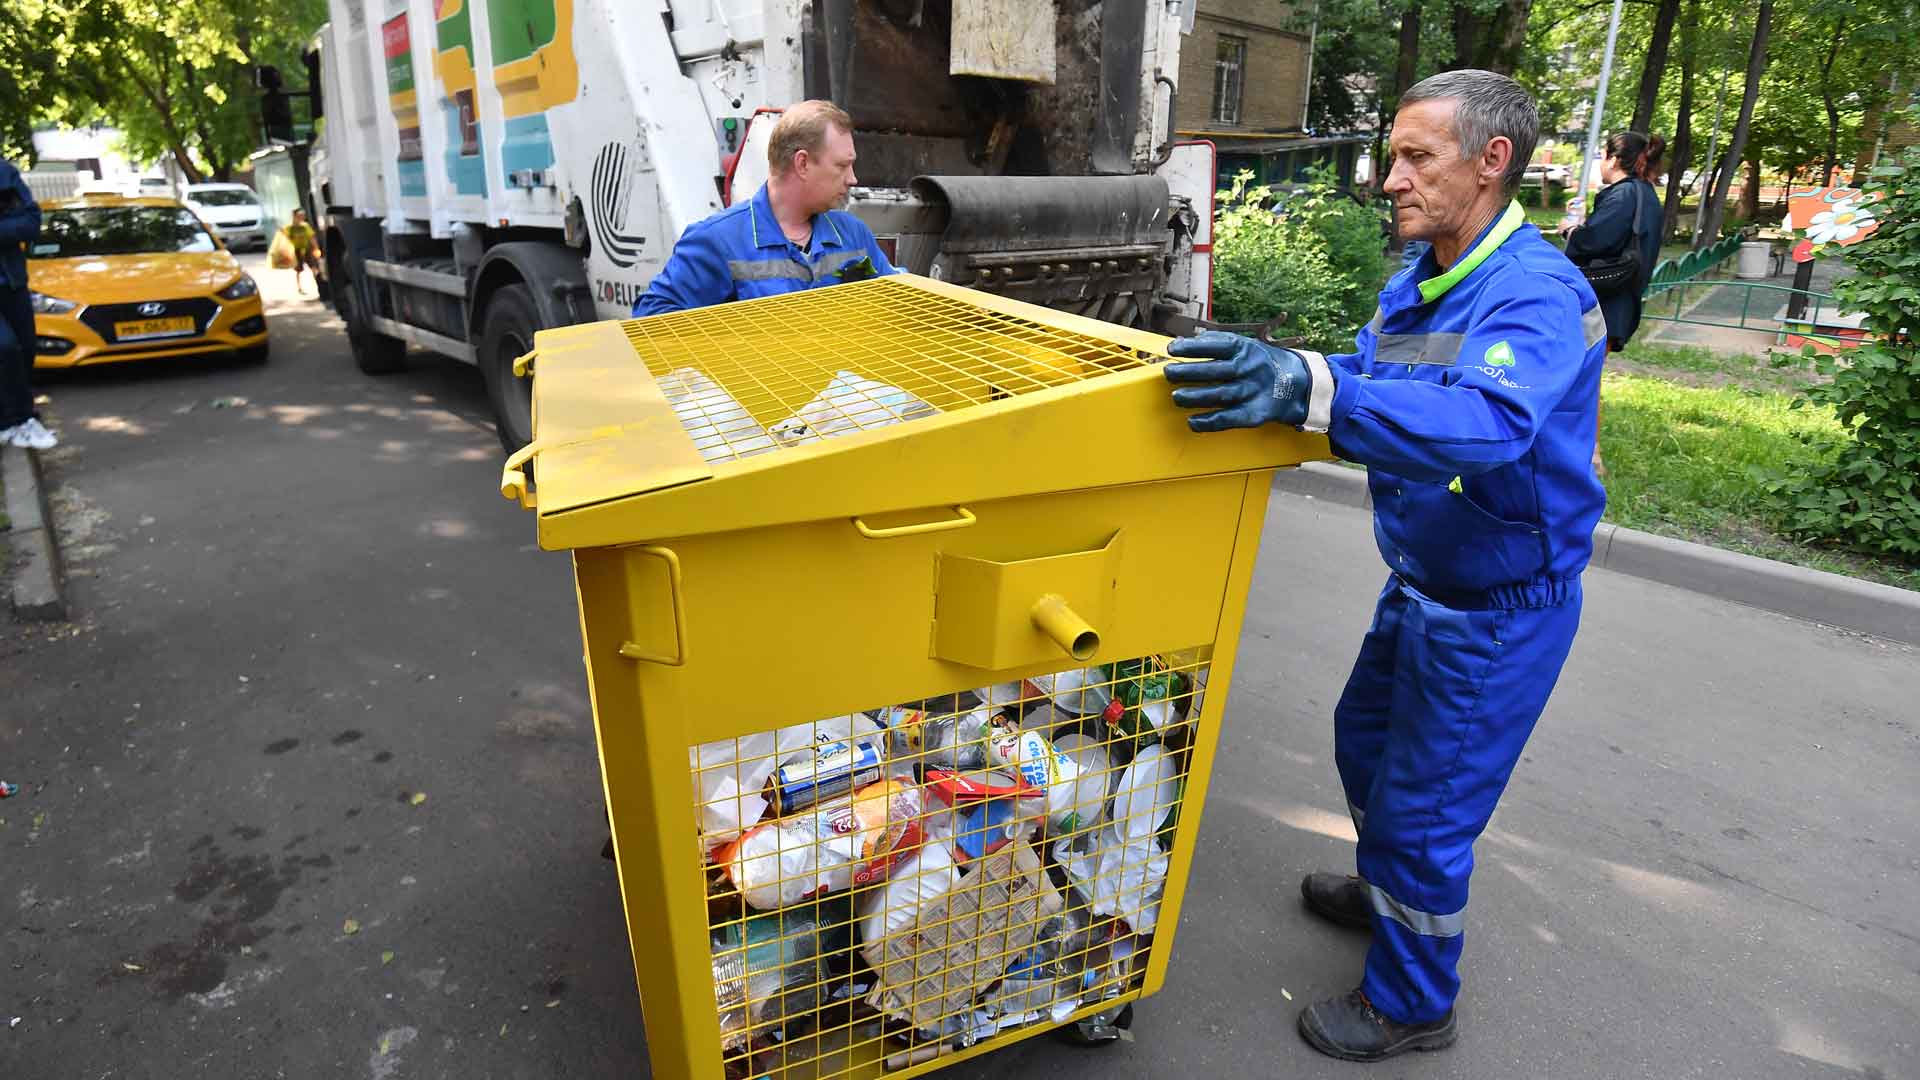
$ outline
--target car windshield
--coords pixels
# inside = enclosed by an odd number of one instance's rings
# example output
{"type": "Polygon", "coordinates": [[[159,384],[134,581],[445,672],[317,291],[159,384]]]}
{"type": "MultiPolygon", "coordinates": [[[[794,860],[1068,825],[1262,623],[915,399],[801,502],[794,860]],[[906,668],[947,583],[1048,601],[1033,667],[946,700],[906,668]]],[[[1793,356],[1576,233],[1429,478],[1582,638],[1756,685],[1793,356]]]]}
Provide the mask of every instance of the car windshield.
{"type": "Polygon", "coordinates": [[[30,256],[38,258],[60,258],[148,253],[211,252],[218,249],[212,237],[189,210],[171,207],[125,206],[54,210],[47,212],[38,239],[31,245],[30,256]]]}
{"type": "Polygon", "coordinates": [[[189,192],[188,198],[194,202],[207,206],[248,206],[257,205],[257,199],[251,191],[237,190],[197,190],[189,192]]]}

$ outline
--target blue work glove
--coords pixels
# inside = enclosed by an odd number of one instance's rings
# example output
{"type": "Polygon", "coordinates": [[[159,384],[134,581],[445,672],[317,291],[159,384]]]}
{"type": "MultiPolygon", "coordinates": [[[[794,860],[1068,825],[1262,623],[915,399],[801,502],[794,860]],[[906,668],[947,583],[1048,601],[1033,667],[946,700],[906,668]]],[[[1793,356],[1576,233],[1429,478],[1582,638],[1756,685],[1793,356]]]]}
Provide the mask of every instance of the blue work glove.
{"type": "MultiPolygon", "coordinates": [[[[1327,381],[1319,396],[1325,401],[1331,398],[1331,378],[1319,354],[1305,354],[1222,331],[1207,331],[1195,336],[1176,340],[1168,348],[1169,356],[1201,359],[1206,362],[1165,364],[1164,374],[1169,383],[1188,384],[1173,391],[1173,402],[1180,407],[1213,410],[1188,417],[1189,428],[1198,433],[1238,428],[1256,428],[1272,422],[1299,427],[1307,424],[1316,389],[1316,376],[1327,381]]],[[[1315,430],[1326,430],[1323,419],[1315,430]]]]}

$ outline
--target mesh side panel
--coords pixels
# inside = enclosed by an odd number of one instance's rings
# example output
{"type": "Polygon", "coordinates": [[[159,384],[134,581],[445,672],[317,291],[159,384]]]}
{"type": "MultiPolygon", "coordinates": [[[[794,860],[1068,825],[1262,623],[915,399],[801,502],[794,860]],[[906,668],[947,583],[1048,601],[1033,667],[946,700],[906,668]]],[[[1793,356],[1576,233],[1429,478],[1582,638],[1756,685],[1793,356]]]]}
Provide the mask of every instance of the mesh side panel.
{"type": "Polygon", "coordinates": [[[1152,362],[1155,357],[1112,341],[1013,316],[894,279],[881,279],[753,301],[747,309],[732,305],[674,313],[623,323],[628,340],[663,390],[706,461],[721,462],[799,445],[835,435],[890,425],[1087,379],[1152,362]]]}
{"type": "Polygon", "coordinates": [[[719,1052],[729,1076],[865,1077],[1024,1029],[1057,1025],[1077,1009],[1137,994],[1151,952],[1206,682],[1206,649],[1196,648],[790,726],[690,748],[701,833],[689,851],[707,879],[714,999],[723,1035],[719,1052]]]}

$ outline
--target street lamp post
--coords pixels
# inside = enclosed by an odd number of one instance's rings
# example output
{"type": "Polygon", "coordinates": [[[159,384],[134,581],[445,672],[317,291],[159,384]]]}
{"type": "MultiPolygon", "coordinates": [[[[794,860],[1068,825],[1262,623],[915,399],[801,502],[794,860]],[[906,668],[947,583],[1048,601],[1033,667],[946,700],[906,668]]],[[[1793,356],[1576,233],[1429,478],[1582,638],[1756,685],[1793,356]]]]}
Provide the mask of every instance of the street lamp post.
{"type": "Polygon", "coordinates": [[[1615,45],[1623,8],[1623,0],[1613,0],[1601,71],[1580,172],[1578,195],[1583,215],[1588,212],[1587,199],[1590,167],[1598,148],[1610,75],[1615,53],[1615,45]]]}

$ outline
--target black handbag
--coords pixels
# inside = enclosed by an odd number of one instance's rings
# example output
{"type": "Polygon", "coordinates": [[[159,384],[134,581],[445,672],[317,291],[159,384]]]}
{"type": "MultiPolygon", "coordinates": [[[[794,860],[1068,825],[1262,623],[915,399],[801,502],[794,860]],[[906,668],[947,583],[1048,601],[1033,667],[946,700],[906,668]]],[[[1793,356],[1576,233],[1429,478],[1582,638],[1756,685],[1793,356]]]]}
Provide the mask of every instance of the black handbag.
{"type": "Polygon", "coordinates": [[[1639,241],[1643,201],[1637,188],[1630,188],[1636,204],[1630,233],[1620,254],[1596,258],[1579,267],[1598,298],[1606,298],[1621,294],[1635,287],[1641,278],[1642,264],[1639,241]]]}

